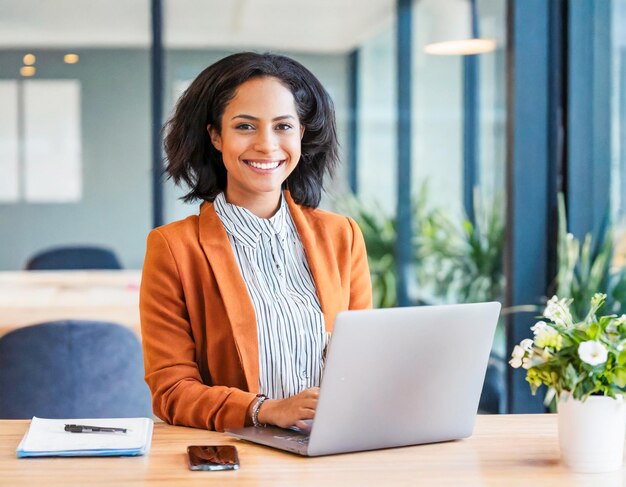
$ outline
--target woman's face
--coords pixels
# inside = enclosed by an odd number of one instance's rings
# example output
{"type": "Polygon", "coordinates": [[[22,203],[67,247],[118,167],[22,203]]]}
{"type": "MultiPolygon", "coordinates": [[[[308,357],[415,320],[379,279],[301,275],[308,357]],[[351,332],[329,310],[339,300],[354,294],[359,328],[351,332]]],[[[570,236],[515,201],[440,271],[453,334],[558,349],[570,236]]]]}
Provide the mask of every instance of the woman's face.
{"type": "Polygon", "coordinates": [[[282,184],[296,167],[301,156],[301,140],[303,133],[296,110],[295,102],[292,93],[274,77],[265,77],[248,80],[239,86],[233,98],[226,106],[222,118],[222,129],[220,134],[211,124],[207,127],[213,144],[222,154],[227,173],[226,197],[230,203],[249,208],[260,200],[278,202],[282,184]]]}

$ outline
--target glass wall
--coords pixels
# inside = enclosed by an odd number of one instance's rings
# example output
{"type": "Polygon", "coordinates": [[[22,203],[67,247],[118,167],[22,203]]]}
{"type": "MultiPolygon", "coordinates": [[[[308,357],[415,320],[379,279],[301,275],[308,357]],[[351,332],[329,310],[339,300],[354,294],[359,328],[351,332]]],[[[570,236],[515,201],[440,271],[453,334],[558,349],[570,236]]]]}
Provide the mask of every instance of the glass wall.
{"type": "Polygon", "coordinates": [[[358,49],[358,70],[357,77],[358,95],[357,99],[358,115],[357,153],[358,195],[361,200],[368,202],[387,218],[395,215],[397,199],[397,116],[396,30],[394,22],[391,18],[388,24],[376,35],[365,41],[358,49]]]}
{"type": "Polygon", "coordinates": [[[612,218],[616,225],[616,249],[614,263],[616,267],[626,267],[626,116],[626,0],[612,0],[612,15],[611,22],[612,44],[610,65],[611,69],[611,175],[611,198],[612,218]]]}
{"type": "Polygon", "coordinates": [[[577,312],[584,313],[584,306],[595,292],[604,292],[608,295],[605,310],[620,314],[626,312],[626,248],[626,201],[624,194],[626,179],[626,29],[626,0],[611,0],[606,2],[576,3],[570,7],[569,93],[567,202],[568,218],[568,229],[575,239],[566,245],[575,256],[575,260],[568,265],[566,258],[559,259],[559,270],[563,275],[558,289],[561,294],[570,295],[583,304],[577,312]],[[576,246],[582,247],[585,238],[591,238],[588,251],[578,250],[576,246]],[[585,270],[593,265],[595,277],[585,270]]]}
{"type": "Polygon", "coordinates": [[[471,302],[502,299],[504,281],[502,259],[504,240],[504,217],[506,150],[506,2],[499,0],[483,0],[476,2],[474,35],[493,43],[485,53],[464,55],[460,54],[437,55],[427,52],[438,29],[462,17],[463,12],[453,8],[450,2],[445,10],[443,2],[419,1],[415,3],[413,90],[413,129],[412,180],[417,208],[415,225],[418,265],[414,296],[417,301],[434,302],[471,302]]]}
{"type": "Polygon", "coordinates": [[[93,1],[88,8],[79,0],[51,2],[0,0],[0,164],[0,270],[20,270],[32,254],[47,247],[59,245],[94,244],[113,248],[126,268],[141,268],[146,235],[150,228],[150,93],[149,59],[150,29],[149,1],[93,1]]]}

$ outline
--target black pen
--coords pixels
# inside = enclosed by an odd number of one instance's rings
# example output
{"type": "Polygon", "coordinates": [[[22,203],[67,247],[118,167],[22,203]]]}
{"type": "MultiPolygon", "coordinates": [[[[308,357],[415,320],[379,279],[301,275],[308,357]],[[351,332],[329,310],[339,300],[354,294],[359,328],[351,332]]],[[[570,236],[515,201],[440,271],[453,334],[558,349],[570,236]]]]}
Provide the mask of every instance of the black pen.
{"type": "Polygon", "coordinates": [[[71,424],[66,424],[64,429],[68,432],[75,433],[90,433],[94,432],[113,433],[119,432],[124,433],[128,432],[126,428],[109,427],[91,426],[87,425],[71,424]]]}

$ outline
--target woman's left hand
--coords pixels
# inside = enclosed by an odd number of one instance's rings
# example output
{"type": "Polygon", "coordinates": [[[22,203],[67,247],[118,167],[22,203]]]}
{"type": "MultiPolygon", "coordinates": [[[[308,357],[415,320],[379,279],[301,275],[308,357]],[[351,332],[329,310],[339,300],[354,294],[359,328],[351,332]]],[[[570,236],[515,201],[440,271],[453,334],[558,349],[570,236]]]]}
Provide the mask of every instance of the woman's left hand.
{"type": "Polygon", "coordinates": [[[305,390],[291,397],[279,400],[266,400],[259,409],[257,418],[260,423],[275,425],[284,428],[295,426],[304,430],[310,429],[310,426],[303,420],[310,420],[314,418],[317,406],[319,395],[319,387],[314,387],[305,390]]]}

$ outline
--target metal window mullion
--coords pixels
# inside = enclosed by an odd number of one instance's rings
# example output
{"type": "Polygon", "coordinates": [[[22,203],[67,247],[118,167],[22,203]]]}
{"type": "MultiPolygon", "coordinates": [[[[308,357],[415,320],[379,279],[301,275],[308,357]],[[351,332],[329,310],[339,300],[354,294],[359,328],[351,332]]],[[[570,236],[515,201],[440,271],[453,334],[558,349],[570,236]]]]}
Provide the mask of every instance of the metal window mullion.
{"type": "Polygon", "coordinates": [[[153,228],[164,224],[163,203],[163,184],[162,180],[163,170],[163,157],[161,128],[163,120],[163,107],[164,53],[162,32],[163,28],[163,0],[151,0],[151,26],[152,32],[151,55],[151,113],[152,127],[151,131],[152,139],[152,202],[153,228]]]}
{"type": "Polygon", "coordinates": [[[410,305],[409,284],[411,278],[413,254],[412,243],[411,169],[411,107],[412,57],[412,6],[413,0],[397,0],[396,7],[397,29],[396,28],[397,80],[398,93],[397,98],[397,144],[398,149],[397,174],[397,213],[396,270],[398,305],[403,306],[410,305]]]}
{"type": "Polygon", "coordinates": [[[465,212],[471,222],[475,224],[474,205],[474,189],[479,183],[479,172],[478,163],[480,130],[479,109],[479,57],[475,55],[466,55],[463,60],[463,164],[463,200],[465,212]]]}
{"type": "MultiPolygon", "coordinates": [[[[550,113],[550,48],[551,44],[550,3],[543,0],[527,0],[520,2],[508,0],[508,7],[507,120],[507,234],[505,252],[505,272],[507,279],[505,306],[539,303],[549,287],[547,233],[551,224],[549,202],[551,165],[555,163],[550,152],[550,122],[555,119],[550,113]]],[[[509,412],[543,412],[542,395],[532,396],[525,378],[525,371],[508,367],[507,372],[509,412]]],[[[530,328],[536,314],[516,313],[507,317],[507,349],[511,350],[514,344],[531,335],[530,328]]]]}
{"type": "Polygon", "coordinates": [[[350,89],[349,96],[349,116],[348,139],[348,179],[349,187],[353,194],[358,194],[358,159],[359,107],[359,50],[356,49],[349,54],[349,85],[350,89]]]}

